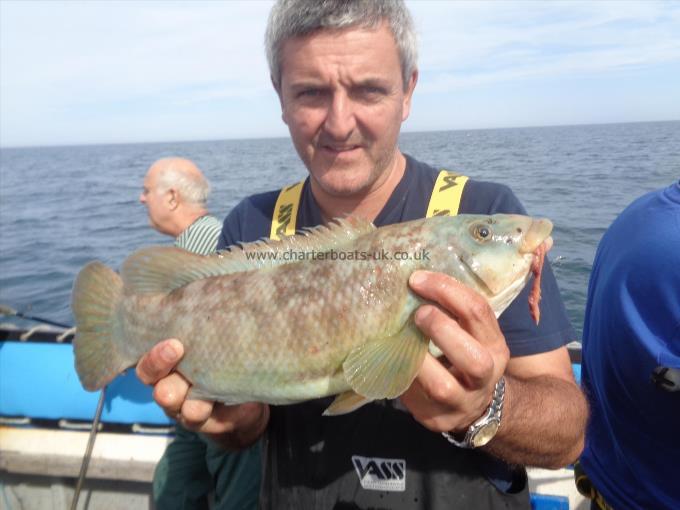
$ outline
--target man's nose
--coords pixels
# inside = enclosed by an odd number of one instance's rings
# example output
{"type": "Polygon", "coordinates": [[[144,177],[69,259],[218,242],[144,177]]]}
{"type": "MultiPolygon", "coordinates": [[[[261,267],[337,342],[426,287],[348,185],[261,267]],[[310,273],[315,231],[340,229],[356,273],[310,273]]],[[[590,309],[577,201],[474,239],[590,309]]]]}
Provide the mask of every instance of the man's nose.
{"type": "Polygon", "coordinates": [[[343,92],[335,92],[331,98],[324,124],[324,130],[336,140],[345,140],[350,137],[356,126],[354,107],[352,100],[343,92]]]}
{"type": "Polygon", "coordinates": [[[145,193],[141,193],[139,197],[139,201],[141,204],[145,204],[146,202],[146,198],[144,194],[145,193]]]}

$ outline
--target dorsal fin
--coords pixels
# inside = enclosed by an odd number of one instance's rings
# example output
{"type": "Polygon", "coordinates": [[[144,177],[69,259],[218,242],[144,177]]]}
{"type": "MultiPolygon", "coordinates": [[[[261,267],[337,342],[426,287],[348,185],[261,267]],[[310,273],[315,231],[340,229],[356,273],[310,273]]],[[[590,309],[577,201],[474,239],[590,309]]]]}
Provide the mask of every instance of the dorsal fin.
{"type": "Polygon", "coordinates": [[[179,248],[155,246],[141,249],[134,253],[125,260],[121,269],[121,276],[123,280],[125,291],[136,294],[157,293],[166,293],[200,279],[225,274],[247,270],[246,266],[236,267],[218,256],[206,256],[195,254],[179,248]]]}
{"type": "Polygon", "coordinates": [[[231,250],[208,256],[197,255],[175,247],[150,247],[139,250],[126,259],[122,266],[121,273],[126,292],[138,294],[155,293],[166,293],[200,279],[230,274],[298,262],[302,257],[282,257],[281,253],[291,251],[299,254],[315,252],[324,252],[341,247],[367,233],[376,229],[371,222],[358,218],[348,218],[336,220],[328,226],[321,226],[305,230],[299,234],[276,241],[258,241],[233,247],[231,250]]]}

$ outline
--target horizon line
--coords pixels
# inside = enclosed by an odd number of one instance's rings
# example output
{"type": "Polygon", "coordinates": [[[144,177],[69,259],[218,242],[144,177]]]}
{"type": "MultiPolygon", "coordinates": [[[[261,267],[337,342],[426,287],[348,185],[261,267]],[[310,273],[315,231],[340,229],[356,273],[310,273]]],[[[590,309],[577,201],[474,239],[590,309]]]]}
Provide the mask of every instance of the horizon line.
{"type": "MultiPolygon", "coordinates": [[[[287,136],[258,136],[234,138],[194,139],[172,140],[131,141],[123,142],[104,142],[72,143],[48,145],[40,144],[14,145],[8,146],[0,145],[0,150],[13,149],[31,149],[54,148],[135,145],[171,144],[188,143],[208,143],[230,141],[274,140],[283,139],[291,139],[287,136]]],[[[569,123],[565,124],[533,125],[517,126],[495,127],[442,129],[408,130],[401,131],[400,135],[411,134],[446,132],[477,131],[507,130],[516,129],[561,128],[568,127],[642,124],[680,122],[680,118],[661,120],[628,121],[620,122],[598,122],[578,124],[569,123]]]]}

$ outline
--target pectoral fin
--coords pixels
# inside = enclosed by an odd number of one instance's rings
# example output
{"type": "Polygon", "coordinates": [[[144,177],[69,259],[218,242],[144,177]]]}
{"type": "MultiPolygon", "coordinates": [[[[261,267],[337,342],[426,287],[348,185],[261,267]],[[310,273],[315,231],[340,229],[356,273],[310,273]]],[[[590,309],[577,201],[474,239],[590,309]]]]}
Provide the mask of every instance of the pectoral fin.
{"type": "Polygon", "coordinates": [[[347,381],[352,389],[360,395],[370,400],[385,399],[390,399],[398,397],[409,387],[416,376],[421,366],[428,348],[428,342],[413,324],[409,323],[398,333],[392,336],[374,340],[354,349],[343,363],[343,370],[347,381]]]}
{"type": "Polygon", "coordinates": [[[372,401],[373,400],[362,396],[351,390],[350,390],[338,395],[328,408],[323,413],[324,416],[331,416],[347,414],[372,401]]]}

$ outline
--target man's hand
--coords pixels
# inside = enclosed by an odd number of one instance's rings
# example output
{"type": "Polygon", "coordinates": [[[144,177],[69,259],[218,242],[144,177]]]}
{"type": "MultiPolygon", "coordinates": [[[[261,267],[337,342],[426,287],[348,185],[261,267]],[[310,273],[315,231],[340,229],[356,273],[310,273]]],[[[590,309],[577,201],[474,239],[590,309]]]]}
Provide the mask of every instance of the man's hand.
{"type": "Polygon", "coordinates": [[[482,296],[446,275],[421,271],[412,274],[410,285],[415,292],[435,305],[422,305],[416,313],[415,323],[446,355],[438,360],[428,354],[419,374],[407,392],[401,396],[402,401],[420,423],[436,432],[465,430],[484,413],[490,403],[496,382],[505,374],[506,385],[503,417],[498,433],[484,449],[511,463],[556,469],[575,461],[583,448],[588,409],[584,395],[575,383],[567,350],[563,347],[541,353],[509,359],[509,351],[493,311],[482,296]]]}
{"type": "Polygon", "coordinates": [[[183,345],[177,339],[170,339],[159,343],[141,358],[136,369],[137,376],[145,384],[154,386],[153,397],[166,414],[190,430],[204,434],[226,448],[243,448],[253,443],[265,430],[269,420],[269,406],[261,403],[252,403],[230,406],[203,400],[187,399],[191,384],[179,373],[174,370],[184,354],[183,345]]]}
{"type": "Polygon", "coordinates": [[[415,314],[415,325],[442,350],[445,357],[440,361],[428,354],[418,375],[411,387],[400,397],[417,421],[435,432],[464,431],[484,413],[491,401],[495,385],[504,373],[509,357],[509,351],[493,311],[481,295],[450,277],[440,273],[417,271],[411,277],[409,282],[412,289],[423,298],[439,305],[422,305],[415,314]]]}

